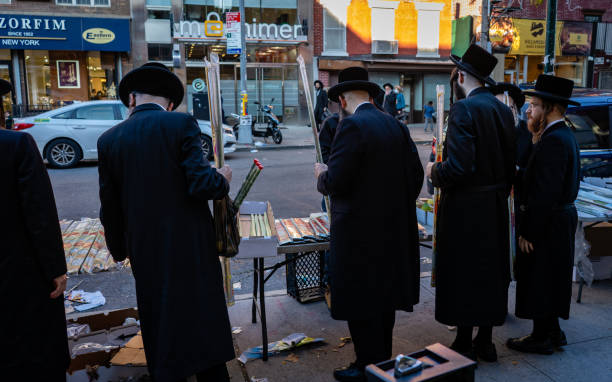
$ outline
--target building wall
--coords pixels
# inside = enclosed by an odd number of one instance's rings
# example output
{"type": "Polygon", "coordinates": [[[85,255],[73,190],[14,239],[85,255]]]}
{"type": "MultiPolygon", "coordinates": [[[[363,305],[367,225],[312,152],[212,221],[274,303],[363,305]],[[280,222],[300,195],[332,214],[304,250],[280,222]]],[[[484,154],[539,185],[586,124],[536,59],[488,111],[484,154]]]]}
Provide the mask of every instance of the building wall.
{"type": "Polygon", "coordinates": [[[357,55],[370,54],[371,50],[371,11],[367,0],[353,0],[347,10],[347,26],[346,37],[347,53],[350,55],[357,55]]]}
{"type": "Polygon", "coordinates": [[[481,16],[482,0],[452,0],[452,15],[454,19],[460,18],[468,16],[481,16]],[[457,5],[459,11],[457,14],[457,5]]]}
{"type": "Polygon", "coordinates": [[[31,15],[41,14],[42,15],[46,14],[56,16],[61,15],[65,16],[86,17],[110,17],[114,18],[121,17],[130,17],[130,0],[110,0],[110,7],[104,7],[78,6],[60,5],[56,4],[54,0],[44,1],[28,1],[12,0],[12,4],[4,4],[0,5],[0,13],[26,14],[31,15]]]}
{"type": "MultiPolygon", "coordinates": [[[[610,0],[558,0],[557,5],[557,19],[568,21],[584,21],[584,17],[585,13],[589,14],[589,11],[603,11],[602,21],[612,21],[612,11],[610,8],[611,3],[610,0]]],[[[547,7],[546,1],[512,0],[507,0],[507,4],[510,6],[520,7],[522,5],[523,10],[512,13],[513,17],[521,18],[542,19],[546,19],[547,7]]]]}

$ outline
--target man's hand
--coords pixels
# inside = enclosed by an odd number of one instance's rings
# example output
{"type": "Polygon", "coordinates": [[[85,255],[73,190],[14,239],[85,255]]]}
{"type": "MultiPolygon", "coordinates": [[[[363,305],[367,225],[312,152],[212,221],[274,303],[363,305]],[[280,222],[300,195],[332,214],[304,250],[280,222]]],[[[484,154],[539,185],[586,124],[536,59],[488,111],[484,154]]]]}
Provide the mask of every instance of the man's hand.
{"type": "Polygon", "coordinates": [[[519,236],[519,246],[522,252],[527,253],[527,254],[532,252],[533,250],[533,244],[528,241],[521,236],[519,236]]]}
{"type": "Polygon", "coordinates": [[[435,164],[435,162],[429,162],[426,166],[426,176],[431,179],[432,169],[435,164]]]}
{"type": "Polygon", "coordinates": [[[320,163],[315,163],[314,168],[315,179],[318,179],[321,174],[326,171],[327,171],[328,167],[326,164],[320,163]]]}
{"type": "Polygon", "coordinates": [[[221,169],[217,169],[217,172],[224,176],[228,183],[230,183],[232,179],[232,172],[231,168],[228,165],[224,165],[221,169]]]}
{"type": "Polygon", "coordinates": [[[53,281],[55,288],[55,290],[51,292],[50,297],[50,298],[54,299],[62,295],[63,295],[64,292],[66,288],[67,280],[67,276],[64,274],[54,279],[53,281]]]}

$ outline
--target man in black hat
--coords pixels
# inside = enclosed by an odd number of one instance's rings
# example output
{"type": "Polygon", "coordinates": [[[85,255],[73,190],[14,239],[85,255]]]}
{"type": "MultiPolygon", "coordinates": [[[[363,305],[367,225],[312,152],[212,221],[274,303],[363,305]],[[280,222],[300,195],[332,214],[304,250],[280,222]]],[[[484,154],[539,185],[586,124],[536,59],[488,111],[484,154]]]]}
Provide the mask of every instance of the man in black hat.
{"type": "Polygon", "coordinates": [[[317,125],[318,129],[324,119],[324,114],[327,109],[328,105],[328,96],[327,92],[323,88],[323,83],[319,80],[314,81],[315,90],[315,94],[316,100],[314,114],[315,112],[315,118],[317,125]]]}
{"type": "Polygon", "coordinates": [[[347,116],[339,123],[332,145],[328,165],[315,164],[318,191],[331,197],[331,241],[330,252],[331,314],[334,319],[347,320],[356,353],[356,361],[349,366],[335,370],[334,377],[340,381],[365,381],[364,370],[367,365],[392,358],[392,335],[396,310],[412,311],[419,298],[419,250],[416,214],[414,206],[422,185],[423,171],[416,148],[406,127],[392,117],[380,111],[371,102],[381,91],[377,85],[369,81],[367,72],[364,68],[352,67],[342,71],[339,76],[339,83],[330,89],[330,100],[339,103],[347,116]]]}
{"type": "Polygon", "coordinates": [[[531,97],[527,112],[529,129],[533,135],[534,148],[523,175],[518,224],[519,246],[517,257],[516,317],[533,320],[533,332],[526,337],[508,339],[507,346],[518,351],[552,355],[555,348],[568,344],[565,335],[560,328],[558,318],[568,319],[572,292],[572,270],[574,262],[574,245],[577,222],[577,212],[574,204],[579,190],[580,152],[573,133],[563,119],[568,104],[580,105],[570,99],[573,88],[573,81],[549,75],[539,75],[534,90],[524,92],[531,97]]]}
{"type": "Polygon", "coordinates": [[[101,204],[100,217],[105,229],[107,244],[115,261],[121,261],[129,257],[134,275],[143,340],[149,372],[155,381],[178,381],[196,375],[198,381],[230,381],[225,363],[235,357],[223,288],[221,269],[215,245],[214,227],[207,201],[227,196],[232,172],[228,166],[215,170],[204,156],[198,123],[190,114],[171,112],[181,103],[184,91],[181,81],[162,64],[149,63],[128,73],[122,80],[119,87],[120,99],[131,110],[128,119],[104,133],[98,141],[100,194],[101,204]]]}
{"type": "Polygon", "coordinates": [[[515,172],[515,133],[514,121],[510,109],[496,98],[484,85],[495,83],[489,76],[497,63],[497,59],[479,46],[471,45],[462,58],[451,56],[458,69],[457,85],[466,98],[453,103],[450,112],[442,163],[428,163],[427,172],[431,177],[433,185],[442,189],[437,219],[436,296],[436,320],[446,325],[458,326],[457,336],[451,347],[455,350],[473,359],[477,356],[486,361],[494,361],[498,358],[492,340],[492,327],[502,325],[507,314],[507,293],[510,280],[509,265],[509,227],[507,201],[515,172]],[[472,341],[473,326],[479,326],[478,336],[472,341]]]}
{"type": "Polygon", "coordinates": [[[394,117],[397,115],[397,108],[396,104],[397,99],[396,95],[393,90],[393,86],[389,83],[383,84],[384,94],[383,107],[384,111],[388,113],[394,117]]]}
{"type": "MultiPolygon", "coordinates": [[[[44,164],[34,139],[27,133],[0,129],[0,209],[3,217],[0,222],[0,293],[5,310],[0,316],[2,346],[6,349],[0,359],[0,374],[3,381],[65,381],[70,359],[68,347],[63,295],[66,285],[66,265],[61,234],[52,187],[44,164]]],[[[12,91],[11,83],[0,78],[0,96],[12,91]]]]}
{"type": "Polygon", "coordinates": [[[498,99],[506,104],[506,100],[513,114],[517,135],[517,162],[519,167],[524,167],[529,156],[532,136],[527,127],[527,122],[520,118],[520,111],[525,103],[525,96],[520,88],[513,84],[503,82],[489,88],[498,99]],[[506,99],[506,94],[508,95],[507,100],[506,99]]]}

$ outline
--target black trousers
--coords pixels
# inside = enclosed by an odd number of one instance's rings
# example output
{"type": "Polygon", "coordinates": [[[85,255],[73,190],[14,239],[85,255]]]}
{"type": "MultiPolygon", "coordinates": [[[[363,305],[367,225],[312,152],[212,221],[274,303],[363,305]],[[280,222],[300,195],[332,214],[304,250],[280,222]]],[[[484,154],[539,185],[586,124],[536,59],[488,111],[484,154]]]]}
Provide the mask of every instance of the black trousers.
{"type": "MultiPolygon", "coordinates": [[[[196,378],[198,382],[229,382],[230,380],[229,374],[225,363],[217,365],[210,368],[200,372],[196,373],[196,378]]],[[[188,380],[185,379],[178,382],[184,382],[188,380]]]]}
{"type": "Polygon", "coordinates": [[[348,320],[348,325],[357,358],[356,363],[357,367],[364,368],[370,364],[375,364],[392,358],[392,345],[393,329],[395,322],[395,311],[390,311],[381,313],[372,319],[362,320],[348,320]]]}

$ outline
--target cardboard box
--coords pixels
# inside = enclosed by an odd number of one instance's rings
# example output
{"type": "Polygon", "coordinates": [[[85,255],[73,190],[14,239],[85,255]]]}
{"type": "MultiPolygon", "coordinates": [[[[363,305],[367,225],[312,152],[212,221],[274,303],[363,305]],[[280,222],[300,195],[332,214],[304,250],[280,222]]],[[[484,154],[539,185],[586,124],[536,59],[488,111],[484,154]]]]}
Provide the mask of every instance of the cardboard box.
{"type": "Polygon", "coordinates": [[[267,202],[244,201],[240,208],[239,215],[239,219],[241,238],[241,242],[239,248],[239,252],[236,258],[252,258],[275,257],[277,256],[278,237],[275,225],[275,220],[272,209],[271,204],[267,202]],[[253,237],[250,236],[251,224],[251,214],[266,214],[271,231],[271,236],[253,237]]]}
{"type": "MultiPolygon", "coordinates": [[[[92,332],[68,338],[69,351],[72,356],[74,347],[89,342],[114,345],[119,347],[108,351],[104,350],[73,356],[67,374],[67,382],[88,382],[92,380],[114,380],[122,378],[143,376],[148,373],[146,366],[135,367],[128,364],[122,365],[111,365],[111,359],[120,351],[120,347],[124,345],[139,332],[140,328],[136,323],[124,324],[127,318],[138,319],[138,310],[134,308],[107,311],[95,314],[75,316],[67,320],[67,324],[88,324],[92,332]]],[[[144,357],[144,348],[142,352],[144,357]]]]}
{"type": "Polygon", "coordinates": [[[608,257],[612,256],[612,224],[607,222],[601,222],[584,228],[585,236],[591,247],[589,258],[593,258],[608,257]]]}

